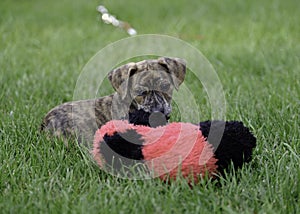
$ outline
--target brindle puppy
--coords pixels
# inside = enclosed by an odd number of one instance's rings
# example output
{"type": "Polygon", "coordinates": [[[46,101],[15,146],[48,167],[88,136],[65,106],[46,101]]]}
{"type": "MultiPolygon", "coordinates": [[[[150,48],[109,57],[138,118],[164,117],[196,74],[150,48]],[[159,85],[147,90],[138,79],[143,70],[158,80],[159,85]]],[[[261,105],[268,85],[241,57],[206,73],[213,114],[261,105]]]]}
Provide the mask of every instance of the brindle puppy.
{"type": "Polygon", "coordinates": [[[138,124],[149,125],[149,118],[152,113],[159,112],[168,120],[172,109],[171,108],[172,93],[174,88],[177,89],[183,81],[185,77],[186,69],[185,63],[182,59],[162,57],[156,60],[146,60],[135,63],[129,63],[113,70],[109,73],[108,78],[116,92],[111,95],[95,99],[69,102],[58,106],[51,110],[45,117],[41,126],[41,130],[45,130],[55,136],[70,137],[77,137],[78,142],[86,141],[87,142],[92,142],[95,131],[100,127],[110,120],[115,119],[129,119],[130,123],[138,124]]]}

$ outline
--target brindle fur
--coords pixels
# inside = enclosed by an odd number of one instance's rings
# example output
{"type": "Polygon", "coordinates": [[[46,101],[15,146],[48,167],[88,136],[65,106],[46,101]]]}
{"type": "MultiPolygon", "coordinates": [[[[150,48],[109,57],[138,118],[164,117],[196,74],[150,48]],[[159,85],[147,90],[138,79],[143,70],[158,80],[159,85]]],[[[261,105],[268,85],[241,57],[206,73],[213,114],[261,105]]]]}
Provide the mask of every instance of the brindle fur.
{"type": "Polygon", "coordinates": [[[61,136],[65,138],[76,136],[79,143],[83,140],[87,142],[92,142],[95,131],[111,119],[127,119],[136,124],[145,124],[138,119],[142,117],[134,116],[135,112],[145,112],[148,116],[153,112],[161,112],[168,118],[171,112],[171,104],[172,94],[174,87],[177,89],[184,79],[186,70],[185,62],[178,58],[172,58],[162,57],[156,60],[146,60],[135,63],[129,63],[113,70],[108,74],[108,78],[116,92],[111,95],[99,98],[88,100],[82,100],[65,103],[54,108],[46,115],[41,126],[41,129],[51,133],[55,136],[61,136]],[[133,115],[132,119],[127,118],[133,115]]]}

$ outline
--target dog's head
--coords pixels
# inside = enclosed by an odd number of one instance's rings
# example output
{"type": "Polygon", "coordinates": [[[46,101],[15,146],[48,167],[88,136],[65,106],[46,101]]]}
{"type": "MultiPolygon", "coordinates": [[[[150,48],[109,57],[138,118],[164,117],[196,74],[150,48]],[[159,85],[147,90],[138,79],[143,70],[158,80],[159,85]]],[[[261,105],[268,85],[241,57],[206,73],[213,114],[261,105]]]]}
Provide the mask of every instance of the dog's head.
{"type": "Polygon", "coordinates": [[[146,60],[135,63],[129,63],[115,69],[109,73],[108,77],[112,85],[117,92],[124,99],[130,99],[131,105],[131,111],[134,110],[143,111],[149,114],[156,112],[160,112],[168,119],[172,109],[171,104],[173,90],[178,88],[185,78],[186,68],[185,62],[181,59],[177,58],[172,58],[162,57],[155,60],[146,60]]]}

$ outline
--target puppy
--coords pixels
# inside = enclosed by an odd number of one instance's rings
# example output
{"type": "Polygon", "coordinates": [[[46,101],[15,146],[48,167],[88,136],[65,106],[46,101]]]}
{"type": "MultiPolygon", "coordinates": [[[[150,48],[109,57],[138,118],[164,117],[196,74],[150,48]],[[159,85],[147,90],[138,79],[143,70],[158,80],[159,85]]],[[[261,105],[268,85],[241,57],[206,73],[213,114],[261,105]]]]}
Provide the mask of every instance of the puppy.
{"type": "Polygon", "coordinates": [[[108,78],[116,92],[114,94],[99,98],[88,100],[82,100],[65,103],[54,108],[45,117],[41,126],[41,130],[48,132],[55,136],[66,138],[75,137],[79,143],[86,142],[92,142],[95,131],[107,122],[113,119],[126,119],[135,124],[149,125],[149,117],[154,113],[158,113],[164,117],[166,122],[169,118],[172,110],[171,106],[172,94],[175,87],[176,91],[185,78],[186,68],[185,62],[181,59],[177,58],[172,58],[162,57],[155,60],[146,60],[135,63],[128,63],[113,70],[108,74],[108,78]]]}

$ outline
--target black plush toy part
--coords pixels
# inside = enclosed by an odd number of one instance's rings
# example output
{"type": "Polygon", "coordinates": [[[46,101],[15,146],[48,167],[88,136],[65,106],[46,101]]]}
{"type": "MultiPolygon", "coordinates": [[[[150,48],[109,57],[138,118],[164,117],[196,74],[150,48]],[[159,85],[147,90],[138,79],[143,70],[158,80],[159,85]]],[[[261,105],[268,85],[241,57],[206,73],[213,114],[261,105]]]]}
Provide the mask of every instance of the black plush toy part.
{"type": "Polygon", "coordinates": [[[136,125],[142,125],[152,127],[156,127],[166,125],[168,120],[170,119],[170,117],[165,115],[164,114],[160,112],[156,112],[152,113],[146,112],[144,110],[140,109],[141,110],[136,110],[133,112],[129,112],[129,120],[128,118],[129,123],[136,125]]]}
{"type": "Polygon", "coordinates": [[[207,138],[211,130],[218,133],[218,130],[223,129],[225,124],[225,128],[220,142],[214,138],[214,136],[211,137],[209,143],[213,145],[215,149],[214,153],[217,160],[218,170],[222,171],[228,168],[232,161],[235,168],[240,168],[243,164],[251,161],[252,157],[252,151],[256,146],[256,139],[250,131],[249,128],[245,127],[243,123],[239,121],[213,121],[213,123],[210,121],[206,121],[204,122],[200,122],[200,129],[203,135],[207,138]]]}

